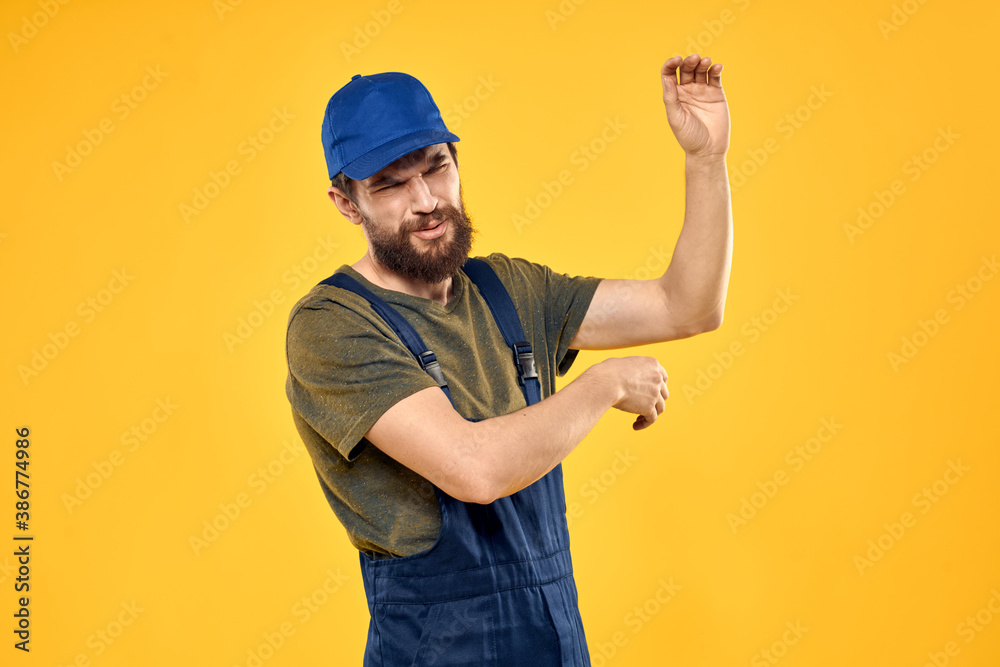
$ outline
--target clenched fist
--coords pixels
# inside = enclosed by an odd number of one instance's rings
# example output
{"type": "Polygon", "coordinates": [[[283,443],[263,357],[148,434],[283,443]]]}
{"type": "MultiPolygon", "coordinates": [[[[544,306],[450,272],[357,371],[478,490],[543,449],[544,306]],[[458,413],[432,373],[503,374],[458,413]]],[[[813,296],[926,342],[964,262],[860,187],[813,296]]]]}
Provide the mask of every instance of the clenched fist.
{"type": "Polygon", "coordinates": [[[618,391],[618,398],[612,406],[622,411],[638,415],[633,425],[633,429],[640,430],[652,424],[665,407],[665,402],[669,395],[667,388],[668,374],[656,359],[649,357],[630,356],[630,357],[608,359],[598,364],[602,371],[608,373],[609,379],[618,391]]]}

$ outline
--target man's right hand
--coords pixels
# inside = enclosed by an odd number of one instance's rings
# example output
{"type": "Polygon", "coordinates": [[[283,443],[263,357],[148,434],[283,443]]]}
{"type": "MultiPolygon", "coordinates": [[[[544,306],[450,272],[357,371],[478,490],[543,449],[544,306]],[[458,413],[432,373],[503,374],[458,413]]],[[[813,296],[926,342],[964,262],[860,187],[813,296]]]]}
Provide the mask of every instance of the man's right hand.
{"type": "Polygon", "coordinates": [[[509,414],[476,422],[467,421],[455,411],[445,394],[437,387],[424,389],[400,401],[384,413],[367,434],[368,440],[385,453],[459,500],[485,504],[526,487],[551,470],[578,445],[611,406],[637,416],[632,428],[639,430],[653,423],[665,407],[667,374],[656,360],[648,357],[610,358],[592,366],[565,387],[538,403],[509,414]]]}
{"type": "Polygon", "coordinates": [[[633,425],[633,429],[639,430],[651,425],[664,410],[666,400],[669,396],[667,385],[668,376],[665,370],[656,359],[649,357],[632,356],[628,357],[608,359],[592,367],[596,372],[607,374],[606,381],[610,382],[618,389],[619,397],[613,404],[615,408],[638,416],[633,425]]]}

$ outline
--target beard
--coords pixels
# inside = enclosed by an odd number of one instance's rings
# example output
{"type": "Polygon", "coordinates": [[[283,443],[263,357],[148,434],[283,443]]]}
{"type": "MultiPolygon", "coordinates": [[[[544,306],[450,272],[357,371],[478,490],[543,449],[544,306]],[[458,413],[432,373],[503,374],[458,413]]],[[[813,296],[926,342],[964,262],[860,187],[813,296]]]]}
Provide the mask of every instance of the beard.
{"type": "Polygon", "coordinates": [[[382,226],[364,214],[362,225],[368,239],[371,251],[376,260],[387,269],[399,275],[430,284],[435,284],[453,276],[468,258],[475,232],[460,195],[460,208],[448,204],[440,203],[433,213],[420,215],[404,222],[396,233],[384,230],[382,226]],[[422,241],[424,248],[416,247],[411,237],[412,232],[427,228],[446,220],[449,227],[441,237],[422,241]]]}

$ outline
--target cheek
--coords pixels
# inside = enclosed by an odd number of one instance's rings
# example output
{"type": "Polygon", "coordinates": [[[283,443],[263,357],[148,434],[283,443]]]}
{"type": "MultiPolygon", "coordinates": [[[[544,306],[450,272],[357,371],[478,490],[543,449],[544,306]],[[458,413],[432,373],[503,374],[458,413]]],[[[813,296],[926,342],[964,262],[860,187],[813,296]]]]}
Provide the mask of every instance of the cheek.
{"type": "Polygon", "coordinates": [[[401,193],[397,196],[393,196],[383,203],[379,210],[380,219],[387,221],[392,226],[398,227],[401,220],[405,219],[410,213],[410,199],[405,193],[401,193]]]}
{"type": "Polygon", "coordinates": [[[392,221],[398,221],[404,215],[405,205],[398,201],[392,201],[390,197],[385,197],[378,200],[370,202],[365,206],[364,211],[365,217],[373,224],[377,226],[384,231],[397,225],[392,221]]]}
{"type": "Polygon", "coordinates": [[[453,204],[458,201],[460,190],[460,181],[457,174],[453,171],[448,177],[441,179],[434,193],[437,196],[453,204]]]}

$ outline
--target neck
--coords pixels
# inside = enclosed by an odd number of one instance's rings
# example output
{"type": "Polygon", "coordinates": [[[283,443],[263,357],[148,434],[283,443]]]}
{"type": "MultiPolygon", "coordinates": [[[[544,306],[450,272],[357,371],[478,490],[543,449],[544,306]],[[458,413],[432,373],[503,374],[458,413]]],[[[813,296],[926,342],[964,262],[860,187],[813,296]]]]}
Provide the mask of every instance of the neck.
{"type": "Polygon", "coordinates": [[[403,293],[417,297],[435,301],[446,306],[452,295],[453,289],[453,279],[449,277],[438,283],[428,283],[397,274],[387,269],[372,258],[370,253],[366,253],[362,258],[352,265],[354,269],[372,283],[382,288],[403,293]]]}

